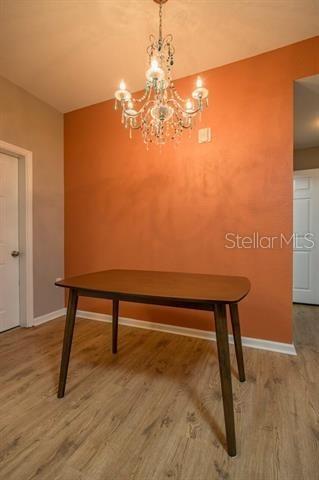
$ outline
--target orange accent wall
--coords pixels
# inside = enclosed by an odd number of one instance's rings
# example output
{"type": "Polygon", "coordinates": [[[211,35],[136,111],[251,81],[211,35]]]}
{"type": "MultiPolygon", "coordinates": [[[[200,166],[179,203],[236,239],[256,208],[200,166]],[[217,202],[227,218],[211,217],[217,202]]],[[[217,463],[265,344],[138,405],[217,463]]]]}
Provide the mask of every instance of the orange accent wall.
{"type": "MultiPolygon", "coordinates": [[[[291,247],[268,249],[225,249],[226,232],[236,232],[246,235],[256,232],[267,235],[290,235],[292,231],[293,115],[293,80],[319,73],[319,36],[305,41],[251,58],[204,72],[202,77],[210,92],[210,104],[199,125],[211,127],[213,139],[209,144],[197,144],[197,128],[190,137],[186,132],[179,146],[152,147],[147,152],[138,131],[131,141],[122,125],[120,112],[114,110],[114,101],[108,101],[65,114],[65,276],[111,268],[126,268],[240,275],[249,277],[253,288],[241,305],[242,333],[246,336],[290,343],[292,339],[292,253],[291,247]]],[[[212,329],[212,319],[210,313],[128,304],[122,304],[119,315],[140,319],[202,329],[212,329]]],[[[79,308],[106,313],[111,311],[110,302],[84,299],[79,308]]],[[[195,75],[176,81],[178,89],[185,95],[194,88],[195,75]]]]}

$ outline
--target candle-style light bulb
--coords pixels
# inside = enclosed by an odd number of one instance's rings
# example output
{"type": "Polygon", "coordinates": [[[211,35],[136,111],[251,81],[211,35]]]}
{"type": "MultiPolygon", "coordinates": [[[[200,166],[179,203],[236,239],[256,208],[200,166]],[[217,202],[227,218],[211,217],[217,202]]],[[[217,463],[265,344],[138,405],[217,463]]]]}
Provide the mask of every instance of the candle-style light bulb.
{"type": "Polygon", "coordinates": [[[186,110],[189,111],[193,110],[193,104],[191,100],[189,99],[187,99],[186,104],[186,110]]]}
{"type": "Polygon", "coordinates": [[[115,93],[115,95],[116,100],[117,100],[122,103],[122,102],[127,101],[130,99],[131,99],[131,95],[129,91],[128,91],[125,83],[124,80],[121,80],[118,91],[117,89],[115,93]]]}
{"type": "Polygon", "coordinates": [[[151,61],[151,66],[152,70],[157,70],[159,66],[158,62],[156,58],[153,58],[151,61]]]}
{"type": "Polygon", "coordinates": [[[208,90],[203,85],[203,81],[201,77],[199,76],[198,75],[196,82],[196,87],[192,93],[192,96],[196,101],[201,102],[203,101],[201,100],[207,99],[208,95],[208,90]]]}
{"type": "Polygon", "coordinates": [[[146,77],[150,82],[163,80],[164,76],[164,72],[162,68],[160,67],[158,59],[156,57],[152,57],[154,58],[151,58],[151,63],[150,67],[147,71],[146,73],[146,77]]]}
{"type": "Polygon", "coordinates": [[[202,88],[203,86],[203,82],[200,76],[198,76],[196,82],[196,88],[202,88]]]}

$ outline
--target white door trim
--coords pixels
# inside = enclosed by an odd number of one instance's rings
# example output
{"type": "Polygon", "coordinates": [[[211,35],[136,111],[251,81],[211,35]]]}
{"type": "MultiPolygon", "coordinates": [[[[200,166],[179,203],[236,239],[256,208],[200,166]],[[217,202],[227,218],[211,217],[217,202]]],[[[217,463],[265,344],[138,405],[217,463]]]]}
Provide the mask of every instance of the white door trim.
{"type": "Polygon", "coordinates": [[[17,157],[19,161],[19,178],[22,171],[22,179],[21,186],[19,180],[19,235],[21,242],[21,247],[23,254],[20,259],[20,325],[24,327],[29,327],[33,326],[33,311],[34,307],[33,302],[33,215],[32,205],[33,189],[32,175],[33,171],[32,162],[32,152],[18,146],[0,140],[0,152],[6,154],[17,157]]]}
{"type": "Polygon", "coordinates": [[[294,175],[305,176],[309,176],[309,172],[311,172],[315,175],[319,175],[319,168],[311,168],[313,169],[298,170],[294,170],[294,175]]]}

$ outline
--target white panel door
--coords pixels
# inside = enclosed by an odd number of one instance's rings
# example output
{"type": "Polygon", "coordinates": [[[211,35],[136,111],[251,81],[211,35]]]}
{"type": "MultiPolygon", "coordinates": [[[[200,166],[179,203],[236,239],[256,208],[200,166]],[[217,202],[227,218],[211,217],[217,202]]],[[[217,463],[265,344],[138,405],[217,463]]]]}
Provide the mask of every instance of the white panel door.
{"type": "Polygon", "coordinates": [[[19,325],[19,256],[13,256],[18,254],[19,249],[18,242],[18,159],[4,154],[0,153],[0,332],[19,325]]]}
{"type": "Polygon", "coordinates": [[[293,212],[294,245],[293,254],[293,302],[309,304],[319,304],[319,249],[318,245],[319,237],[319,169],[294,171],[294,189],[293,212]]]}

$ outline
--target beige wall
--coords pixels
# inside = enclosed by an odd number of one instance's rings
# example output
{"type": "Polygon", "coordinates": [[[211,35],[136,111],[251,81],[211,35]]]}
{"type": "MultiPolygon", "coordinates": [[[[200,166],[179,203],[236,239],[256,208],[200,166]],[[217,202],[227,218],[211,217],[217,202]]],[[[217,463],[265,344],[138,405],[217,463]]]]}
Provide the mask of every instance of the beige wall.
{"type": "Polygon", "coordinates": [[[302,149],[298,149],[294,151],[294,170],[301,170],[308,169],[319,168],[319,146],[317,147],[302,149]]]}
{"type": "Polygon", "coordinates": [[[37,99],[19,87],[0,77],[0,139],[27,149],[33,151],[33,224],[34,246],[34,315],[39,316],[63,307],[64,303],[63,293],[53,285],[56,277],[63,276],[64,266],[64,195],[63,172],[63,115],[51,107],[37,99]]]}

